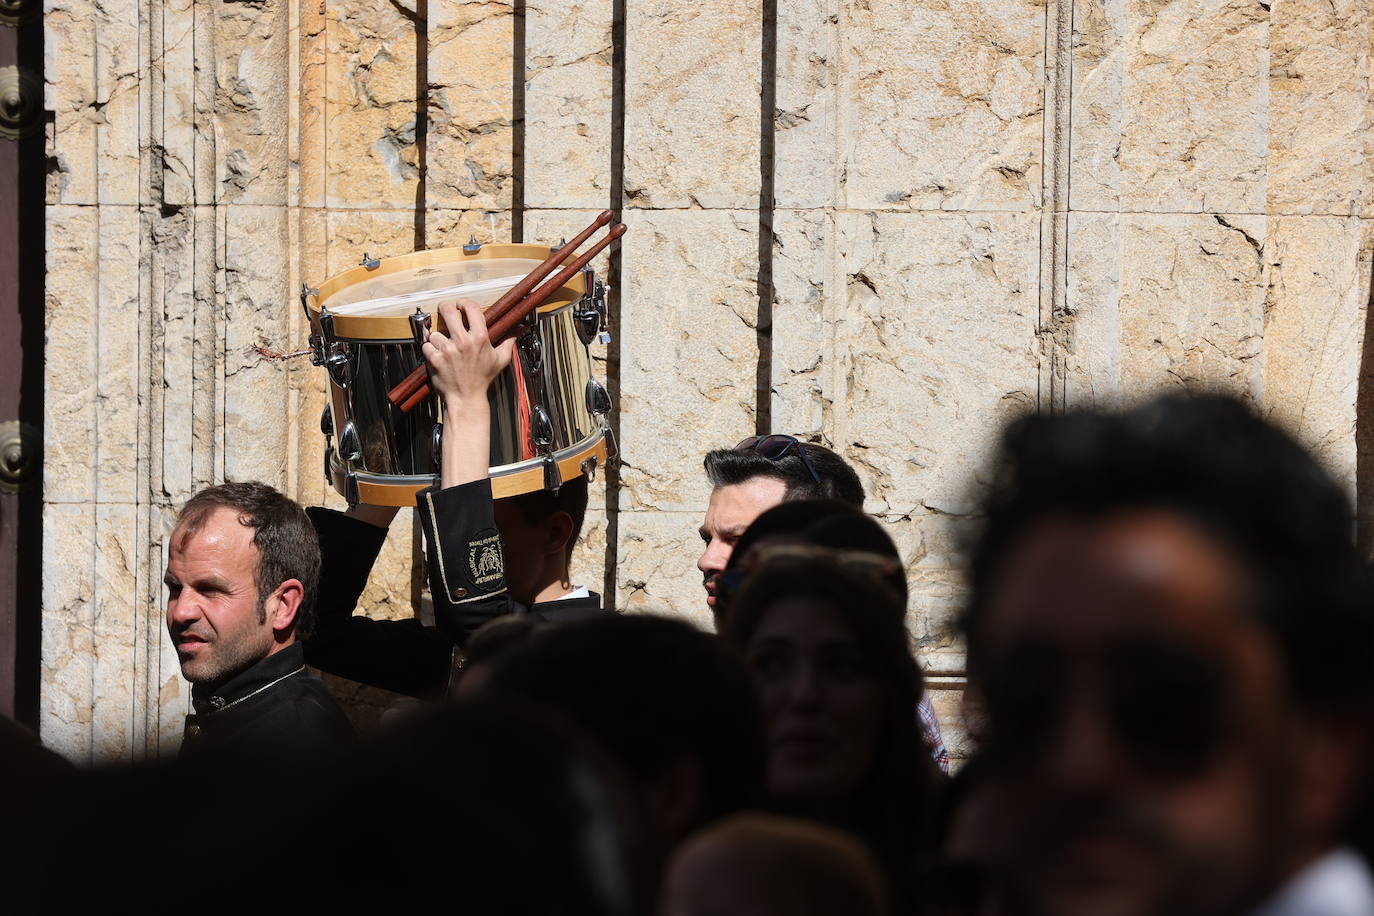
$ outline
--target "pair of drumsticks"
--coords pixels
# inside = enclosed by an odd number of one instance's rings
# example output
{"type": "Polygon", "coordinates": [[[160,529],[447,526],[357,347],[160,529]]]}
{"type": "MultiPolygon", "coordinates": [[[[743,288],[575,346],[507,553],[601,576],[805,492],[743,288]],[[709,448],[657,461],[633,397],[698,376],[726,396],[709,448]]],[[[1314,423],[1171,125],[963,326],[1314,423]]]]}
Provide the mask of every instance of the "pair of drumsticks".
{"type": "MultiPolygon", "coordinates": [[[[621,237],[627,229],[623,223],[614,225],[607,235],[548,280],[539,285],[598,230],[614,220],[615,214],[607,209],[581,232],[551,255],[492,305],[485,313],[490,341],[494,346],[509,337],[520,323],[568,282],[611,242],[621,237]]],[[[408,413],[432,393],[429,383],[427,364],[422,363],[413,372],[388,392],[387,399],[403,413],[408,413]]]]}

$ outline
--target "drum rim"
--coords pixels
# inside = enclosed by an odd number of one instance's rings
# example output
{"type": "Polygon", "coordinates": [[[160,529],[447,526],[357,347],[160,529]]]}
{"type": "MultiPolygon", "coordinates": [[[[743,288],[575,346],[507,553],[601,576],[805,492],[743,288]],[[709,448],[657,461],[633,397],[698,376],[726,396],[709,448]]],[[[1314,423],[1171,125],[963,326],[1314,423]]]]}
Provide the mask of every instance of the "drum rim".
{"type": "MultiPolygon", "coordinates": [[[[388,275],[412,268],[448,264],[464,260],[478,260],[512,258],[543,262],[554,249],[547,246],[525,243],[490,243],[473,252],[461,247],[429,249],[384,258],[373,268],[357,265],[334,275],[306,293],[305,302],[313,317],[319,317],[321,303],[337,292],[369,279],[388,275]]],[[[585,295],[587,290],[580,270],[575,276],[561,287],[552,300],[538,310],[541,314],[558,308],[585,295]],[[569,291],[574,295],[571,300],[564,298],[569,291]]],[[[335,320],[363,321],[408,320],[408,314],[377,316],[340,315],[335,320]]],[[[569,263],[576,258],[571,254],[564,263],[569,263]]]]}
{"type": "MultiPolygon", "coordinates": [[[[421,490],[438,484],[439,475],[388,475],[358,470],[353,473],[358,484],[382,491],[392,500],[378,505],[412,507],[416,504],[415,495],[421,490]],[[402,496],[409,497],[409,502],[395,502],[402,496]]],[[[514,489],[515,478],[537,475],[542,480],[543,456],[524,461],[490,468],[488,477],[492,485],[494,499],[508,498],[538,491],[542,486],[525,489],[514,489]]],[[[608,460],[609,450],[605,429],[601,429],[573,445],[555,452],[553,456],[559,465],[581,458],[584,462],[588,457],[597,457],[601,466],[608,460]]],[[[343,495],[339,484],[347,481],[348,469],[331,462],[330,473],[331,488],[343,495]]],[[[579,473],[564,478],[565,482],[583,474],[579,473]]]]}

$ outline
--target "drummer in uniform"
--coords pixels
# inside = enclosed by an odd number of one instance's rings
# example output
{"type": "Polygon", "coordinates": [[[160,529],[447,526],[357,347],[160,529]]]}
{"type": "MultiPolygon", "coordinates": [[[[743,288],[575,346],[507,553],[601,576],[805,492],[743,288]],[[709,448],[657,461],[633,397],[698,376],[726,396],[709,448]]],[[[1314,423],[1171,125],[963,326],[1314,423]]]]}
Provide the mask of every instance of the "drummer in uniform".
{"type": "Polygon", "coordinates": [[[444,422],[440,484],[417,493],[417,508],[425,536],[436,627],[424,627],[418,619],[376,620],[353,613],[397,509],[359,504],[345,513],[317,507],[308,510],[320,537],[323,560],[317,630],[305,647],[309,664],[345,678],[415,696],[439,696],[445,691],[468,636],[487,621],[510,614],[526,614],[557,623],[602,613],[600,595],[571,583],[570,562],[588,502],[588,482],[584,475],[567,480],[555,494],[547,489],[494,501],[488,471],[491,415],[486,389],[511,363],[514,340],[492,347],[481,307],[470,300],[438,305],[448,332],[430,331],[423,347],[433,389],[443,401],[444,422]]]}

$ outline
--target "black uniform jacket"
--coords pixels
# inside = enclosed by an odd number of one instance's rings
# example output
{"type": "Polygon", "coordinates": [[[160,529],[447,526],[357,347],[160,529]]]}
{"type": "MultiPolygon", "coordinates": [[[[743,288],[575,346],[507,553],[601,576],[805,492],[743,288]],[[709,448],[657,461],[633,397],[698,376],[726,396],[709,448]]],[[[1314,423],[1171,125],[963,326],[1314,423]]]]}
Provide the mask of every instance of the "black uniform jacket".
{"type": "Polygon", "coordinates": [[[416,619],[378,621],[353,613],[387,534],[385,530],[325,508],[307,509],[319,535],[323,559],[315,635],[306,642],[306,660],[313,666],[345,678],[413,696],[438,697],[448,684],[455,648],[485,622],[509,614],[528,614],[552,621],[565,621],[602,613],[600,596],[537,603],[527,608],[511,598],[506,587],[501,542],[495,525],[490,481],[485,479],[445,489],[432,487],[417,494],[417,509],[425,535],[429,582],[434,601],[436,628],[425,627],[416,619]]]}
{"type": "Polygon", "coordinates": [[[192,759],[225,754],[266,753],[285,755],[318,754],[346,748],[355,738],[351,725],[319,677],[306,670],[302,645],[296,643],[259,661],[215,689],[193,686],[192,703],[195,713],[187,716],[181,758],[192,759]]]}

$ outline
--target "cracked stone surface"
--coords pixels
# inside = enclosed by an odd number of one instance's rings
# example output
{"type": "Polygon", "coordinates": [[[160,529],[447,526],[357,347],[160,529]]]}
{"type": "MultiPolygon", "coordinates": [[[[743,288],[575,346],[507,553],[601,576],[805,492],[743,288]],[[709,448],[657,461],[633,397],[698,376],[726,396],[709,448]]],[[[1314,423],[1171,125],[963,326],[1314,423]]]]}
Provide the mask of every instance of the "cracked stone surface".
{"type": "Polygon", "coordinates": [[[419,158],[416,142],[417,98],[416,23],[403,7],[383,0],[370,1],[329,6],[327,75],[326,191],[329,206],[351,208],[414,207],[419,179],[419,158]]]}
{"type": "Polygon", "coordinates": [[[626,85],[625,138],[625,190],[628,206],[649,208],[757,208],[759,191],[760,3],[713,0],[687,5],[665,0],[638,0],[627,8],[627,72],[635,75],[626,85]],[[728,93],[729,104],[720,104],[722,90],[728,93]]]}
{"type": "Polygon", "coordinates": [[[951,0],[947,3],[914,5],[902,0],[843,0],[838,13],[843,61],[838,103],[847,123],[842,131],[844,199],[850,208],[913,210],[1024,210],[1039,206],[1042,145],[1045,5],[1031,0],[951,0]]]}
{"type": "Polygon", "coordinates": [[[671,511],[704,511],[706,495],[700,460],[708,448],[732,445],[754,431],[754,394],[757,360],[756,316],[757,218],[753,212],[721,211],[625,211],[628,229],[623,248],[625,285],[621,335],[634,344],[621,352],[622,512],[648,508],[671,511]]]}
{"type": "Polygon", "coordinates": [[[426,196],[427,206],[460,209],[498,209],[510,207],[512,183],[512,123],[511,52],[513,31],[511,3],[476,2],[463,4],[434,3],[429,6],[428,57],[429,106],[428,173],[426,196]]]}
{"type": "Polygon", "coordinates": [[[1131,214],[1121,216],[1120,316],[1122,389],[1136,396],[1185,389],[1219,390],[1257,403],[1263,398],[1264,262],[1261,242],[1265,237],[1265,217],[1131,214]]]}
{"type": "Polygon", "coordinates": [[[526,10],[526,109],[525,202],[530,208],[605,208],[610,196],[611,99],[613,78],[611,36],[612,4],[607,0],[527,6],[526,10]]]}

